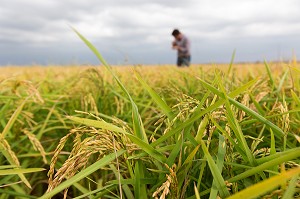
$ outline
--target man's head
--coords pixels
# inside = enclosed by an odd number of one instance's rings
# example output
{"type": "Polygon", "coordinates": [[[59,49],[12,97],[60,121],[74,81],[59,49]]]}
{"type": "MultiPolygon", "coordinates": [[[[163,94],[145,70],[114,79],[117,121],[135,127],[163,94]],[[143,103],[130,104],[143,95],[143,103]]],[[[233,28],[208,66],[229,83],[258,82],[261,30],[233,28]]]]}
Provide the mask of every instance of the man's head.
{"type": "Polygon", "coordinates": [[[176,40],[181,40],[182,36],[181,32],[177,29],[174,29],[172,33],[172,34],[176,40]]]}

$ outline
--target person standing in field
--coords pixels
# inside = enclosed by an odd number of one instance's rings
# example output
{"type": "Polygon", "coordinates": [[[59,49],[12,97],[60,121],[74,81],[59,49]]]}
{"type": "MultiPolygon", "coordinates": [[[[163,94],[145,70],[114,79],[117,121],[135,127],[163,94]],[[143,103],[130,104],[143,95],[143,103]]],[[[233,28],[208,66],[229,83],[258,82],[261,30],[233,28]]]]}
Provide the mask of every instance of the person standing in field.
{"type": "Polygon", "coordinates": [[[174,29],[172,33],[172,37],[173,35],[175,39],[172,43],[172,49],[177,50],[177,65],[178,67],[187,66],[187,68],[190,64],[191,57],[190,50],[190,42],[188,38],[177,29],[174,29]]]}

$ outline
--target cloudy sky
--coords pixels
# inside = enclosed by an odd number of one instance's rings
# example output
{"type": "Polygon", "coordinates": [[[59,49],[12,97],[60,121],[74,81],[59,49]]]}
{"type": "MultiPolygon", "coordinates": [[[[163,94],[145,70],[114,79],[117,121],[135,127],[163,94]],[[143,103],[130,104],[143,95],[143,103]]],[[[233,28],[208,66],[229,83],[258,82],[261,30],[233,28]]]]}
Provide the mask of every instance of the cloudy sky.
{"type": "Polygon", "coordinates": [[[192,63],[207,63],[230,62],[232,52],[236,49],[236,61],[261,61],[265,59],[271,61],[282,59],[286,60],[291,59],[293,51],[300,58],[300,0],[294,0],[207,0],[80,0],[2,0],[0,8],[0,65],[57,64],[97,64],[98,62],[95,57],[70,28],[70,26],[74,27],[93,43],[109,63],[114,64],[175,64],[176,52],[171,49],[170,45],[172,41],[171,33],[174,28],[179,28],[184,34],[190,38],[192,46],[192,63]]]}

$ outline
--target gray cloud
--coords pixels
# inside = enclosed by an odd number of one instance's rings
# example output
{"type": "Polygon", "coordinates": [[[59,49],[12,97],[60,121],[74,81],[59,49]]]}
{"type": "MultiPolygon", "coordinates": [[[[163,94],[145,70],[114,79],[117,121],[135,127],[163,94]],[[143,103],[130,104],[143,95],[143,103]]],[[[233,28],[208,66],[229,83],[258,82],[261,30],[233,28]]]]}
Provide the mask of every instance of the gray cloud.
{"type": "Polygon", "coordinates": [[[298,38],[300,31],[299,13],[300,2],[296,0],[277,1],[267,0],[247,0],[243,1],[233,0],[189,0],[185,1],[173,0],[129,0],[125,1],[119,0],[104,0],[100,2],[95,0],[80,1],[76,0],[45,0],[41,1],[35,0],[12,0],[2,2],[0,10],[0,65],[11,64],[50,63],[65,63],[72,62],[85,63],[89,61],[93,64],[97,62],[92,55],[70,28],[69,25],[73,26],[96,45],[112,64],[120,64],[128,60],[132,63],[145,63],[149,64],[164,63],[174,63],[176,53],[170,49],[171,38],[170,34],[173,28],[180,28],[192,41],[193,63],[210,62],[224,62],[230,59],[232,51],[237,48],[237,61],[255,61],[265,58],[277,60],[281,53],[286,55],[294,49],[296,53],[300,53],[300,42],[298,38]]]}

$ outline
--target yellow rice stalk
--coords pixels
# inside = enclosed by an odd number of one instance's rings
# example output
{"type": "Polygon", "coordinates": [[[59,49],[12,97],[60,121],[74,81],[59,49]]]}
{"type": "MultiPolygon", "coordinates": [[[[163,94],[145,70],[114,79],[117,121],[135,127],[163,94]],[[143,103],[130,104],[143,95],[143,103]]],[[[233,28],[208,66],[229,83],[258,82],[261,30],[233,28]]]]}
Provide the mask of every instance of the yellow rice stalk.
{"type": "MultiPolygon", "coordinates": [[[[57,186],[65,179],[67,179],[73,176],[81,169],[86,167],[89,162],[89,158],[94,154],[98,153],[99,158],[103,157],[106,154],[117,151],[122,149],[126,149],[129,153],[137,149],[136,145],[131,144],[127,138],[123,138],[124,135],[120,134],[114,134],[108,131],[104,130],[98,130],[92,127],[83,127],[71,130],[69,134],[62,138],[58,146],[52,159],[50,167],[49,176],[49,184],[47,192],[51,191],[57,186]],[[61,167],[57,171],[54,176],[54,168],[57,158],[59,154],[69,137],[74,134],[76,135],[74,142],[73,148],[68,158],[61,167]],[[82,136],[87,134],[88,136],[82,140],[82,136]]],[[[121,162],[125,165],[124,161],[121,162]]]]}
{"type": "Polygon", "coordinates": [[[85,109],[85,112],[91,111],[95,113],[96,114],[100,113],[98,111],[98,110],[95,100],[91,93],[88,94],[82,97],[82,106],[84,111],[85,109]]]}
{"type": "Polygon", "coordinates": [[[40,152],[41,155],[45,164],[47,164],[46,153],[42,145],[38,139],[37,140],[36,136],[27,130],[26,129],[23,131],[24,133],[28,138],[32,144],[35,150],[40,152]]]}
{"type": "MultiPolygon", "coordinates": [[[[166,174],[167,180],[158,188],[157,189],[152,195],[155,199],[165,199],[172,189],[172,187],[175,191],[178,185],[177,178],[175,170],[176,170],[176,165],[174,164],[171,169],[165,163],[165,165],[169,170],[170,174],[166,174]]],[[[174,198],[177,198],[175,194],[174,198]]]]}
{"type": "Polygon", "coordinates": [[[4,138],[2,134],[0,134],[0,144],[1,148],[7,152],[10,156],[13,162],[16,166],[20,166],[20,163],[16,155],[12,150],[9,144],[5,138],[4,138]]]}
{"type": "MultiPolygon", "coordinates": [[[[249,107],[250,102],[249,104],[250,98],[249,94],[246,93],[243,97],[241,101],[241,105],[242,104],[246,106],[249,107]]],[[[239,119],[237,120],[242,121],[244,117],[246,114],[244,111],[240,110],[239,111],[239,119]]]]}

